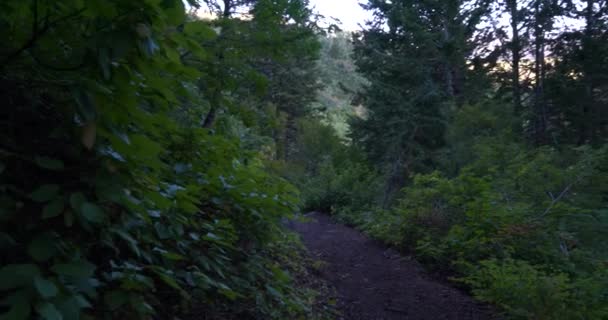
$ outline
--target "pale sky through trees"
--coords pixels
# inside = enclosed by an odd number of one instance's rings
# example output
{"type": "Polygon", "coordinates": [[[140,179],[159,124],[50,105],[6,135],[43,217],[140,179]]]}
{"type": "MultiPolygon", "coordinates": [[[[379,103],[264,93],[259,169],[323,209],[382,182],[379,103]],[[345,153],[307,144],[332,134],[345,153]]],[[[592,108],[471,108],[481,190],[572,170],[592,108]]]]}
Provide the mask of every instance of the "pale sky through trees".
{"type": "Polygon", "coordinates": [[[359,24],[364,25],[365,21],[371,19],[372,17],[371,13],[364,10],[358,3],[366,1],[362,0],[310,0],[310,5],[314,8],[316,12],[329,18],[331,17],[339,19],[342,23],[341,28],[348,31],[360,30],[359,24]]]}
{"type": "MultiPolygon", "coordinates": [[[[359,24],[364,25],[365,21],[372,19],[372,14],[362,8],[359,4],[367,2],[366,0],[309,0],[311,5],[315,12],[325,16],[330,22],[329,18],[338,18],[342,23],[341,28],[347,31],[352,31],[361,30],[359,24]]],[[[557,17],[555,22],[559,29],[567,28],[574,29],[578,29],[583,26],[582,22],[574,19],[563,17],[557,17]]],[[[506,15],[498,18],[499,24],[508,24],[510,18],[506,15]]],[[[580,1],[574,1],[578,6],[582,5],[580,1]]]]}
{"type": "MultiPolygon", "coordinates": [[[[366,20],[371,20],[372,14],[362,8],[359,4],[367,2],[366,0],[310,0],[309,6],[313,9],[315,13],[323,15],[327,24],[336,22],[330,18],[336,18],[342,23],[338,25],[345,31],[354,31],[361,30],[359,24],[364,25],[366,20]]],[[[204,6],[196,13],[201,17],[211,18],[212,16],[207,7],[204,6]]],[[[191,9],[185,0],[183,1],[187,9],[191,9]]]]}

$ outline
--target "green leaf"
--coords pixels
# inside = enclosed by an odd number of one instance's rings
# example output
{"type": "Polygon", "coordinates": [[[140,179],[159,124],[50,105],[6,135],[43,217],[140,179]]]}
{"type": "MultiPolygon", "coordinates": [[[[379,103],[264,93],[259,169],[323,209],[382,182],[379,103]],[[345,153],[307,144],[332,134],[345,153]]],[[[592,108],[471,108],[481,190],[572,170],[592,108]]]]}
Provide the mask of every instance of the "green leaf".
{"type": "Polygon", "coordinates": [[[158,236],[161,240],[165,240],[170,238],[173,236],[172,235],[166,225],[159,222],[156,222],[154,225],[156,231],[158,236]]]}
{"type": "Polygon", "coordinates": [[[111,67],[110,62],[109,53],[107,48],[100,48],[98,52],[98,64],[102,72],[104,80],[110,80],[111,76],[111,67]]]}
{"type": "Polygon", "coordinates": [[[211,40],[217,37],[217,33],[211,28],[207,22],[199,20],[195,20],[186,24],[184,30],[186,34],[192,35],[199,39],[204,41],[207,40],[211,40]]]}
{"type": "Polygon", "coordinates": [[[116,10],[116,5],[112,3],[105,1],[90,1],[85,8],[87,9],[83,14],[89,17],[97,17],[110,18],[114,17],[118,14],[116,10]]]}
{"type": "Polygon", "coordinates": [[[54,305],[48,302],[43,302],[36,305],[36,310],[44,320],[63,320],[62,316],[54,305]]]}
{"type": "Polygon", "coordinates": [[[79,307],[84,308],[91,308],[92,306],[88,300],[87,302],[87,299],[81,295],[76,295],[72,298],[75,300],[79,307]]]}
{"type": "Polygon", "coordinates": [[[283,294],[278,291],[278,290],[271,286],[267,285],[266,288],[268,292],[278,300],[284,299],[283,298],[283,294]]]}
{"type": "Polygon", "coordinates": [[[90,222],[97,223],[101,223],[105,220],[106,216],[102,209],[96,205],[92,203],[88,202],[86,202],[82,204],[81,208],[81,212],[84,218],[90,222]]]}
{"type": "Polygon", "coordinates": [[[59,185],[49,184],[47,185],[43,185],[41,186],[30,194],[30,198],[35,201],[38,202],[47,202],[54,199],[57,195],[60,189],[59,185]]]}
{"type": "Polygon", "coordinates": [[[40,274],[40,270],[36,265],[30,264],[12,264],[2,267],[0,270],[0,290],[7,290],[29,285],[33,282],[34,278],[40,274]]]}
{"type": "Polygon", "coordinates": [[[132,251],[138,256],[140,256],[140,250],[138,245],[138,241],[132,237],[129,233],[123,230],[115,228],[112,228],[111,231],[112,232],[127,242],[127,244],[132,251]]]}
{"type": "Polygon", "coordinates": [[[115,310],[119,308],[127,302],[128,302],[129,296],[126,291],[119,290],[115,290],[109,292],[104,295],[104,301],[110,310],[115,310]]]}
{"type": "Polygon", "coordinates": [[[88,149],[88,150],[92,150],[95,144],[96,139],[97,135],[97,126],[95,122],[88,122],[82,129],[81,141],[84,147],[88,149]]]}
{"type": "Polygon", "coordinates": [[[94,104],[93,99],[90,93],[81,88],[75,88],[72,93],[75,100],[77,104],[77,111],[83,122],[90,122],[96,120],[96,109],[94,104]]]}
{"type": "Polygon", "coordinates": [[[72,263],[62,264],[56,264],[50,269],[57,274],[67,276],[78,278],[87,278],[93,276],[94,272],[96,268],[95,265],[85,261],[77,261],[72,263]]]}
{"type": "Polygon", "coordinates": [[[231,300],[235,300],[239,295],[237,292],[228,288],[221,288],[220,290],[219,288],[219,293],[231,300]]]}
{"type": "Polygon", "coordinates": [[[35,260],[39,262],[43,262],[49,259],[54,255],[56,251],[55,242],[55,238],[50,235],[50,234],[47,233],[37,236],[32,240],[28,246],[28,254],[35,260]]]}
{"type": "Polygon", "coordinates": [[[86,202],[86,198],[85,197],[82,193],[79,192],[71,194],[70,199],[70,204],[73,209],[78,212],[80,212],[82,205],[86,202]]]}
{"type": "Polygon", "coordinates": [[[26,295],[21,295],[20,299],[13,302],[10,309],[7,313],[0,315],[0,320],[26,320],[30,318],[31,308],[29,302],[28,303],[29,297],[26,295]]]}
{"type": "Polygon", "coordinates": [[[170,252],[162,252],[161,255],[165,258],[169,260],[179,261],[181,260],[185,260],[185,257],[176,253],[170,252]]]}
{"type": "Polygon", "coordinates": [[[59,215],[64,211],[65,207],[64,199],[62,198],[56,198],[56,199],[52,201],[43,208],[42,218],[47,219],[55,217],[59,215]]]}
{"type": "Polygon", "coordinates": [[[4,232],[0,232],[0,249],[5,249],[11,247],[13,247],[18,244],[17,243],[14,238],[9,235],[9,234],[4,232]]]}
{"type": "Polygon", "coordinates": [[[64,215],[64,223],[66,227],[70,227],[73,225],[74,221],[74,215],[72,211],[68,210],[64,215]]]}
{"type": "Polygon", "coordinates": [[[51,298],[57,295],[58,291],[58,289],[53,282],[42,278],[42,277],[39,276],[34,279],[34,284],[38,292],[42,297],[46,299],[51,298]]]}
{"type": "Polygon", "coordinates": [[[167,23],[171,25],[179,25],[184,21],[186,17],[185,13],[185,9],[183,1],[179,0],[162,0],[162,6],[166,15],[167,19],[167,23]]]}
{"type": "Polygon", "coordinates": [[[147,37],[138,41],[138,44],[144,53],[149,57],[153,56],[159,49],[159,47],[157,43],[151,37],[147,37]]]}
{"type": "Polygon", "coordinates": [[[157,272],[158,277],[166,284],[175,289],[180,290],[181,290],[181,288],[177,282],[171,277],[167,275],[160,272],[157,272]]]}
{"type": "Polygon", "coordinates": [[[35,158],[35,161],[37,165],[43,168],[51,170],[60,170],[64,169],[64,163],[60,160],[51,158],[44,156],[40,156],[35,158]]]}
{"type": "Polygon", "coordinates": [[[186,298],[189,298],[189,296],[185,290],[183,290],[176,280],[171,276],[162,271],[160,268],[152,268],[152,270],[158,277],[161,281],[170,287],[179,291],[182,296],[186,298]]]}
{"type": "Polygon", "coordinates": [[[97,198],[101,202],[119,202],[124,194],[124,191],[121,189],[119,184],[113,181],[106,180],[105,178],[98,178],[96,182],[96,190],[95,190],[97,198]]]}
{"type": "Polygon", "coordinates": [[[176,63],[181,64],[181,58],[179,53],[175,50],[171,48],[167,48],[166,47],[165,52],[168,58],[172,61],[176,63]]]}
{"type": "Polygon", "coordinates": [[[81,319],[80,314],[81,310],[84,306],[79,301],[83,299],[90,308],[90,306],[82,296],[75,296],[55,298],[53,301],[56,307],[63,316],[65,320],[77,320],[81,319]]]}
{"type": "Polygon", "coordinates": [[[135,296],[130,299],[130,307],[134,309],[142,318],[150,318],[145,316],[143,315],[151,315],[155,313],[153,308],[144,300],[143,296],[135,296]]]}

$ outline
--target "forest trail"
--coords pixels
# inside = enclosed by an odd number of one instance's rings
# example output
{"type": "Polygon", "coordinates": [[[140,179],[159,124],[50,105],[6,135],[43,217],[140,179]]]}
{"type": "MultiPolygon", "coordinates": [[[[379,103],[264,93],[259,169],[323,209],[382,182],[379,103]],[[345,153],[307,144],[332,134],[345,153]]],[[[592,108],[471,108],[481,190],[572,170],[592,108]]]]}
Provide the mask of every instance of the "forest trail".
{"type": "Polygon", "coordinates": [[[338,307],[344,320],[430,320],[453,319],[463,320],[476,319],[492,319],[488,312],[470,297],[454,288],[445,285],[431,279],[413,259],[404,256],[373,241],[354,229],[334,222],[329,216],[317,212],[306,215],[311,220],[307,222],[292,222],[291,227],[300,234],[313,259],[323,261],[320,271],[321,277],[336,289],[338,307]]]}

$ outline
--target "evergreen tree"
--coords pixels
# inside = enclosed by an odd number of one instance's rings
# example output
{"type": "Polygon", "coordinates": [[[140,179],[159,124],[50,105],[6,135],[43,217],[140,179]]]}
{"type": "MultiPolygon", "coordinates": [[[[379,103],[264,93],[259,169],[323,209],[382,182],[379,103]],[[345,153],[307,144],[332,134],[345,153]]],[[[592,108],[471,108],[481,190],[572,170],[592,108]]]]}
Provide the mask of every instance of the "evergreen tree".
{"type": "MultiPolygon", "coordinates": [[[[362,94],[363,103],[369,114],[365,119],[355,119],[352,124],[352,137],[355,142],[363,146],[372,161],[383,167],[387,175],[385,204],[387,204],[395,191],[399,190],[413,173],[433,167],[432,153],[443,145],[443,137],[446,112],[461,101],[464,95],[465,57],[467,50],[467,30],[466,19],[473,16],[471,12],[461,11],[462,3],[453,1],[413,1],[404,0],[391,2],[379,1],[370,1],[366,9],[374,10],[376,19],[369,24],[370,28],[355,36],[356,59],[359,70],[371,83],[362,94]]],[[[468,22],[474,25],[478,20],[476,15],[468,22]]]]}
{"type": "Polygon", "coordinates": [[[583,3],[573,3],[565,8],[567,16],[577,19],[583,27],[571,31],[567,30],[559,34],[551,47],[555,63],[553,68],[549,71],[547,83],[547,95],[550,102],[556,110],[556,137],[559,143],[575,143],[579,145],[590,143],[598,145],[606,141],[608,121],[606,111],[608,107],[606,96],[607,80],[606,55],[608,51],[608,10],[604,1],[587,1],[583,3]]]}

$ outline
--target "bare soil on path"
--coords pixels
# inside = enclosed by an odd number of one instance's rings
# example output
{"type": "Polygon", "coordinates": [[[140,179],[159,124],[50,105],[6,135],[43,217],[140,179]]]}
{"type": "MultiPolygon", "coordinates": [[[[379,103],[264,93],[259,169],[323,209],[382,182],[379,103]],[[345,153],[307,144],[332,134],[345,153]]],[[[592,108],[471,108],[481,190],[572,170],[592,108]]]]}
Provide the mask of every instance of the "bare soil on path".
{"type": "Polygon", "coordinates": [[[318,213],[307,214],[309,222],[290,222],[291,228],[300,234],[313,259],[320,260],[319,275],[336,289],[337,306],[343,320],[440,320],[445,319],[456,320],[480,320],[493,319],[487,308],[477,303],[469,296],[457,289],[433,279],[411,258],[400,254],[368,238],[356,230],[333,221],[329,216],[318,213]]]}

